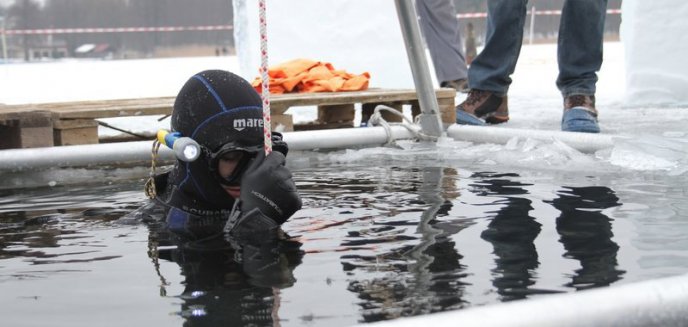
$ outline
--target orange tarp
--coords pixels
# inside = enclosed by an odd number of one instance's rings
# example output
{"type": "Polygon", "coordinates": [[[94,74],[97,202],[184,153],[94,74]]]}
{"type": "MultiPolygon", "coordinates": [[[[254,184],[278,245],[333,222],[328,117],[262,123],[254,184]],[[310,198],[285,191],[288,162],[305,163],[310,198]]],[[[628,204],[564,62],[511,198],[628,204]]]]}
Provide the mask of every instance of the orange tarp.
{"type": "MultiPolygon", "coordinates": [[[[322,62],[306,59],[296,59],[268,68],[270,94],[278,94],[294,92],[324,92],[355,91],[367,89],[370,77],[369,73],[365,72],[359,75],[350,74],[343,70],[336,70],[330,63],[322,62]]],[[[258,77],[252,82],[252,86],[260,93],[262,92],[262,79],[258,77]]]]}

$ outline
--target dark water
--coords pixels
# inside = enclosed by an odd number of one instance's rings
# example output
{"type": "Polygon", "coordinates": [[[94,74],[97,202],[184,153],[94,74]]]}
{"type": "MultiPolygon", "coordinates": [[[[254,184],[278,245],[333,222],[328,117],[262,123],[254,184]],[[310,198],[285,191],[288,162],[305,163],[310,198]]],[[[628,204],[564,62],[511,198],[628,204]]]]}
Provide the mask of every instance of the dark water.
{"type": "Polygon", "coordinates": [[[688,272],[688,177],[657,174],[607,173],[598,176],[583,172],[506,171],[459,167],[446,162],[436,166],[417,160],[346,163],[307,161],[294,163],[294,172],[305,206],[284,227],[290,239],[237,252],[225,244],[199,243],[175,247],[163,227],[120,218],[145,203],[141,180],[129,180],[114,184],[47,188],[0,192],[0,297],[4,326],[274,326],[340,326],[404,317],[633,282],[688,272]]]}

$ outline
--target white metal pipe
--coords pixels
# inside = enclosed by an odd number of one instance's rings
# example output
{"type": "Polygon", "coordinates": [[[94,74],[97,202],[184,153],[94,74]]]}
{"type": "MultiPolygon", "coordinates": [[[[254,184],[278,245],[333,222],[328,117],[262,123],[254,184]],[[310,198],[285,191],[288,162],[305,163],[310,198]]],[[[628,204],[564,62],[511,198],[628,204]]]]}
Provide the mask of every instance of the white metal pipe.
{"type": "Polygon", "coordinates": [[[284,140],[288,143],[290,150],[334,149],[367,146],[377,146],[387,144],[390,140],[409,139],[416,137],[407,129],[399,125],[390,127],[390,134],[388,137],[386,129],[381,127],[352,128],[346,129],[324,130],[308,131],[284,133],[284,140]]]}
{"type": "Polygon", "coordinates": [[[531,327],[546,326],[569,327],[622,326],[626,327],[641,326],[688,326],[688,275],[679,276],[564,294],[548,295],[526,300],[484,306],[454,311],[369,324],[364,326],[385,327],[428,326],[438,327],[449,326],[472,326],[493,327],[504,326],[513,327],[526,326],[531,327]]]}
{"type": "MultiPolygon", "coordinates": [[[[64,167],[94,167],[112,165],[112,166],[150,162],[151,158],[152,141],[138,141],[131,142],[64,146],[22,149],[12,149],[0,151],[0,171],[7,170],[27,170],[64,167]]],[[[174,158],[174,153],[163,145],[160,149],[160,158],[169,160],[174,158]]]]}
{"type": "MultiPolygon", "coordinates": [[[[0,151],[0,171],[7,170],[26,170],[65,167],[95,167],[107,165],[111,166],[141,164],[149,164],[151,160],[152,141],[131,142],[51,147],[46,148],[12,149],[0,151]]],[[[363,146],[377,146],[385,144],[390,140],[409,139],[415,137],[410,131],[400,126],[391,126],[390,131],[391,135],[387,136],[387,131],[381,127],[377,127],[291,132],[284,133],[284,140],[288,143],[291,150],[302,150],[325,149],[347,148],[363,146]]],[[[161,160],[174,160],[174,152],[162,145],[159,153],[161,160]]]]}
{"type": "Polygon", "coordinates": [[[558,140],[579,151],[586,153],[593,153],[599,150],[612,147],[614,137],[610,135],[585,133],[580,133],[557,131],[529,130],[525,129],[517,129],[502,127],[479,126],[457,125],[450,125],[447,131],[448,136],[461,141],[467,141],[475,143],[488,143],[505,144],[512,138],[516,137],[523,138],[529,138],[544,141],[558,140]]]}

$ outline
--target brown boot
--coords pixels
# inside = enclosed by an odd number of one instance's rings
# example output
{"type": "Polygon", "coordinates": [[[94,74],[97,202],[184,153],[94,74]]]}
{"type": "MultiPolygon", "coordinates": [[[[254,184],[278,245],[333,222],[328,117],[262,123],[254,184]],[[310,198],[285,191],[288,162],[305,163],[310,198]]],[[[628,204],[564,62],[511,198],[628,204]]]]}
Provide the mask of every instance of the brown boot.
{"type": "Polygon", "coordinates": [[[600,129],[597,120],[597,111],[595,107],[595,95],[570,95],[564,99],[564,110],[562,118],[561,127],[562,131],[593,133],[599,133],[600,129]]]}
{"type": "Polygon", "coordinates": [[[595,96],[593,95],[590,96],[586,95],[572,95],[564,98],[564,110],[568,110],[574,108],[580,109],[588,111],[595,117],[597,117],[597,111],[595,107],[595,96]]]}
{"type": "Polygon", "coordinates": [[[499,124],[509,121],[508,110],[508,100],[507,96],[498,96],[492,92],[474,89],[470,91],[466,100],[456,107],[457,124],[477,125],[492,124],[499,124]]]}

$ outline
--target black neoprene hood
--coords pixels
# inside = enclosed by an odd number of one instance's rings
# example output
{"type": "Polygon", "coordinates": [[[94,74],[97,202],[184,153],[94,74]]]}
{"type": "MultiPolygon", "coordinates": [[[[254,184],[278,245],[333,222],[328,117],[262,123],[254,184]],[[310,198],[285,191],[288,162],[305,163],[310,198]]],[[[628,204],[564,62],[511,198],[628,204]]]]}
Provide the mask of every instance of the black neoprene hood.
{"type": "Polygon", "coordinates": [[[219,150],[224,144],[233,143],[237,148],[246,149],[261,149],[263,144],[263,131],[262,104],[260,96],[247,81],[230,72],[219,70],[206,70],[191,77],[182,88],[176,99],[171,119],[171,127],[173,131],[178,132],[193,139],[201,145],[213,152],[219,150]]]}
{"type": "Polygon", "coordinates": [[[202,155],[194,162],[185,162],[178,160],[170,174],[169,186],[172,190],[164,200],[170,205],[190,213],[202,212],[212,214],[232,209],[234,201],[220,185],[220,178],[217,172],[217,163],[210,160],[219,149],[227,151],[234,149],[258,153],[263,147],[262,99],[247,81],[229,71],[215,70],[207,70],[192,76],[184,85],[177,96],[171,119],[171,130],[184,136],[192,138],[202,146],[206,155],[202,155]]]}

